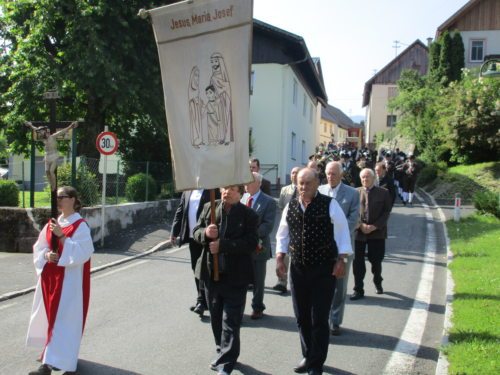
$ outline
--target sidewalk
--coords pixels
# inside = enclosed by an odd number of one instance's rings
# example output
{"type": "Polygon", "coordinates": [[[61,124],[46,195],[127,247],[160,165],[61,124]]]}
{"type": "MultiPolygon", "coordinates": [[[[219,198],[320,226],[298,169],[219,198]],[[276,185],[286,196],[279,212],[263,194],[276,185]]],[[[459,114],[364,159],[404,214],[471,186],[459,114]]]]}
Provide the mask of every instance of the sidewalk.
{"type": "MultiPolygon", "coordinates": [[[[102,248],[97,243],[92,259],[92,272],[96,272],[114,265],[123,263],[149,253],[170,247],[170,223],[147,224],[138,229],[128,230],[120,235],[106,240],[102,248]]],[[[32,292],[36,284],[36,277],[32,261],[32,254],[20,253],[12,253],[0,252],[0,302],[24,294],[32,292]]]]}

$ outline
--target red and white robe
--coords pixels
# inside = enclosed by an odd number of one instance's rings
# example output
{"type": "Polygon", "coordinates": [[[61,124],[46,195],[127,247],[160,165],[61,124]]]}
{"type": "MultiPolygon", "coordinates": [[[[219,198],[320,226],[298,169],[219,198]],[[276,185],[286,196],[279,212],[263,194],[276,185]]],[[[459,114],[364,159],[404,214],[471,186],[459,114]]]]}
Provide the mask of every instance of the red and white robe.
{"type": "Polygon", "coordinates": [[[59,243],[59,260],[57,264],[47,262],[44,255],[50,251],[52,233],[46,224],[33,247],[34,264],[38,278],[27,337],[27,345],[43,348],[41,356],[42,363],[47,364],[65,371],[76,371],[79,350],[89,304],[90,288],[90,258],[94,249],[89,227],[77,212],[65,218],[59,215],[58,222],[67,238],[63,246],[59,243]]]}

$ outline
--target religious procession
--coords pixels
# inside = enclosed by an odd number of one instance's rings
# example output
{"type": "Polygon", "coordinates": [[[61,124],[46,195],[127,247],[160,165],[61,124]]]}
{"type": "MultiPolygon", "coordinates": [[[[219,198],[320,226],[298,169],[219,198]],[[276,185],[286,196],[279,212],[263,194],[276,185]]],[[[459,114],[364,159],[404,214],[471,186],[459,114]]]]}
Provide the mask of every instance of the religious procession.
{"type": "MultiPolygon", "coordinates": [[[[480,365],[455,351],[462,343],[453,334],[466,324],[451,316],[453,299],[465,294],[460,283],[455,286],[448,265],[459,245],[461,239],[497,235],[499,189],[498,82],[495,78],[500,46],[477,44],[484,39],[455,30],[474,14],[488,14],[492,0],[452,0],[427,46],[418,39],[398,54],[400,41],[395,41],[396,56],[375,69],[362,90],[363,115],[355,116],[328,83],[333,59],[312,57],[303,36],[281,27],[283,12],[305,34],[298,24],[315,25],[298,1],[277,1],[278,7],[262,0],[195,0],[148,2],[127,1],[117,4],[62,1],[18,4],[0,0],[4,94],[0,98],[0,332],[3,339],[2,374],[55,375],[215,374],[219,375],[322,374],[494,374],[496,365],[486,353],[495,351],[485,339],[480,365]],[[449,70],[442,66],[448,47],[458,53],[450,54],[449,70]],[[463,229],[477,222],[473,235],[463,229]],[[426,94],[430,100],[414,103],[426,94]]],[[[337,5],[316,3],[332,14],[342,11],[337,5]]],[[[500,33],[500,20],[488,32],[500,33]]],[[[487,292],[476,299],[492,299],[487,292]]],[[[485,306],[483,313],[496,319],[485,306]]]]}

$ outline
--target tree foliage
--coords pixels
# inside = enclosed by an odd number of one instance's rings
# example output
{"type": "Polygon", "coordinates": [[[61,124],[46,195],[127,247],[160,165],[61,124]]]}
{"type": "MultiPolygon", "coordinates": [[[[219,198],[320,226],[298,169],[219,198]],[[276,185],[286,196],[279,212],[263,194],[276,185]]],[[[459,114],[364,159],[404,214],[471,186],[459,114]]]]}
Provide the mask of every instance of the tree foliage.
{"type": "Polygon", "coordinates": [[[126,160],[146,160],[167,162],[169,155],[167,133],[158,56],[151,25],[136,15],[140,8],[152,8],[169,2],[158,2],[135,0],[110,1],[104,0],[56,0],[18,1],[0,0],[0,35],[10,47],[1,55],[0,86],[3,93],[0,98],[0,129],[4,128],[13,152],[26,152],[29,140],[26,129],[22,124],[27,120],[48,120],[48,106],[41,97],[46,90],[57,88],[61,97],[58,101],[58,120],[72,120],[83,118],[85,123],[78,128],[78,154],[90,157],[97,156],[95,141],[97,134],[104,130],[105,125],[118,134],[121,144],[119,151],[126,160]]]}
{"type": "Polygon", "coordinates": [[[453,36],[446,30],[439,38],[439,39],[432,43],[429,49],[429,77],[442,85],[446,86],[451,82],[461,80],[462,69],[464,68],[464,47],[461,35],[458,31],[453,33],[453,36]]]}
{"type": "Polygon", "coordinates": [[[404,71],[398,83],[399,95],[391,101],[390,108],[401,113],[397,126],[400,131],[408,137],[413,140],[423,159],[433,162],[444,161],[450,164],[459,163],[474,163],[484,161],[498,160],[500,156],[500,98],[498,94],[500,90],[500,80],[496,79],[479,78],[466,69],[462,81],[452,82],[448,87],[444,87],[430,76],[421,77],[415,71],[404,71]]]}

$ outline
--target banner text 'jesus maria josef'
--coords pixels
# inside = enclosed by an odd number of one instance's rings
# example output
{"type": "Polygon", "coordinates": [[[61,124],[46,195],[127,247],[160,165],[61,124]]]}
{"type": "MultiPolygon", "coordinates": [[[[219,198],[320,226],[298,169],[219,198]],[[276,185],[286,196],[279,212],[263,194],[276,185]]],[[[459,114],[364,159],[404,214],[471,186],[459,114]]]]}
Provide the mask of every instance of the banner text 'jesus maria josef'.
{"type": "Polygon", "coordinates": [[[184,2],[158,8],[150,11],[159,53],[171,150],[174,168],[176,189],[214,188],[252,181],[248,166],[249,110],[249,84],[252,23],[252,0],[224,0],[196,1],[191,3],[184,2]]]}

